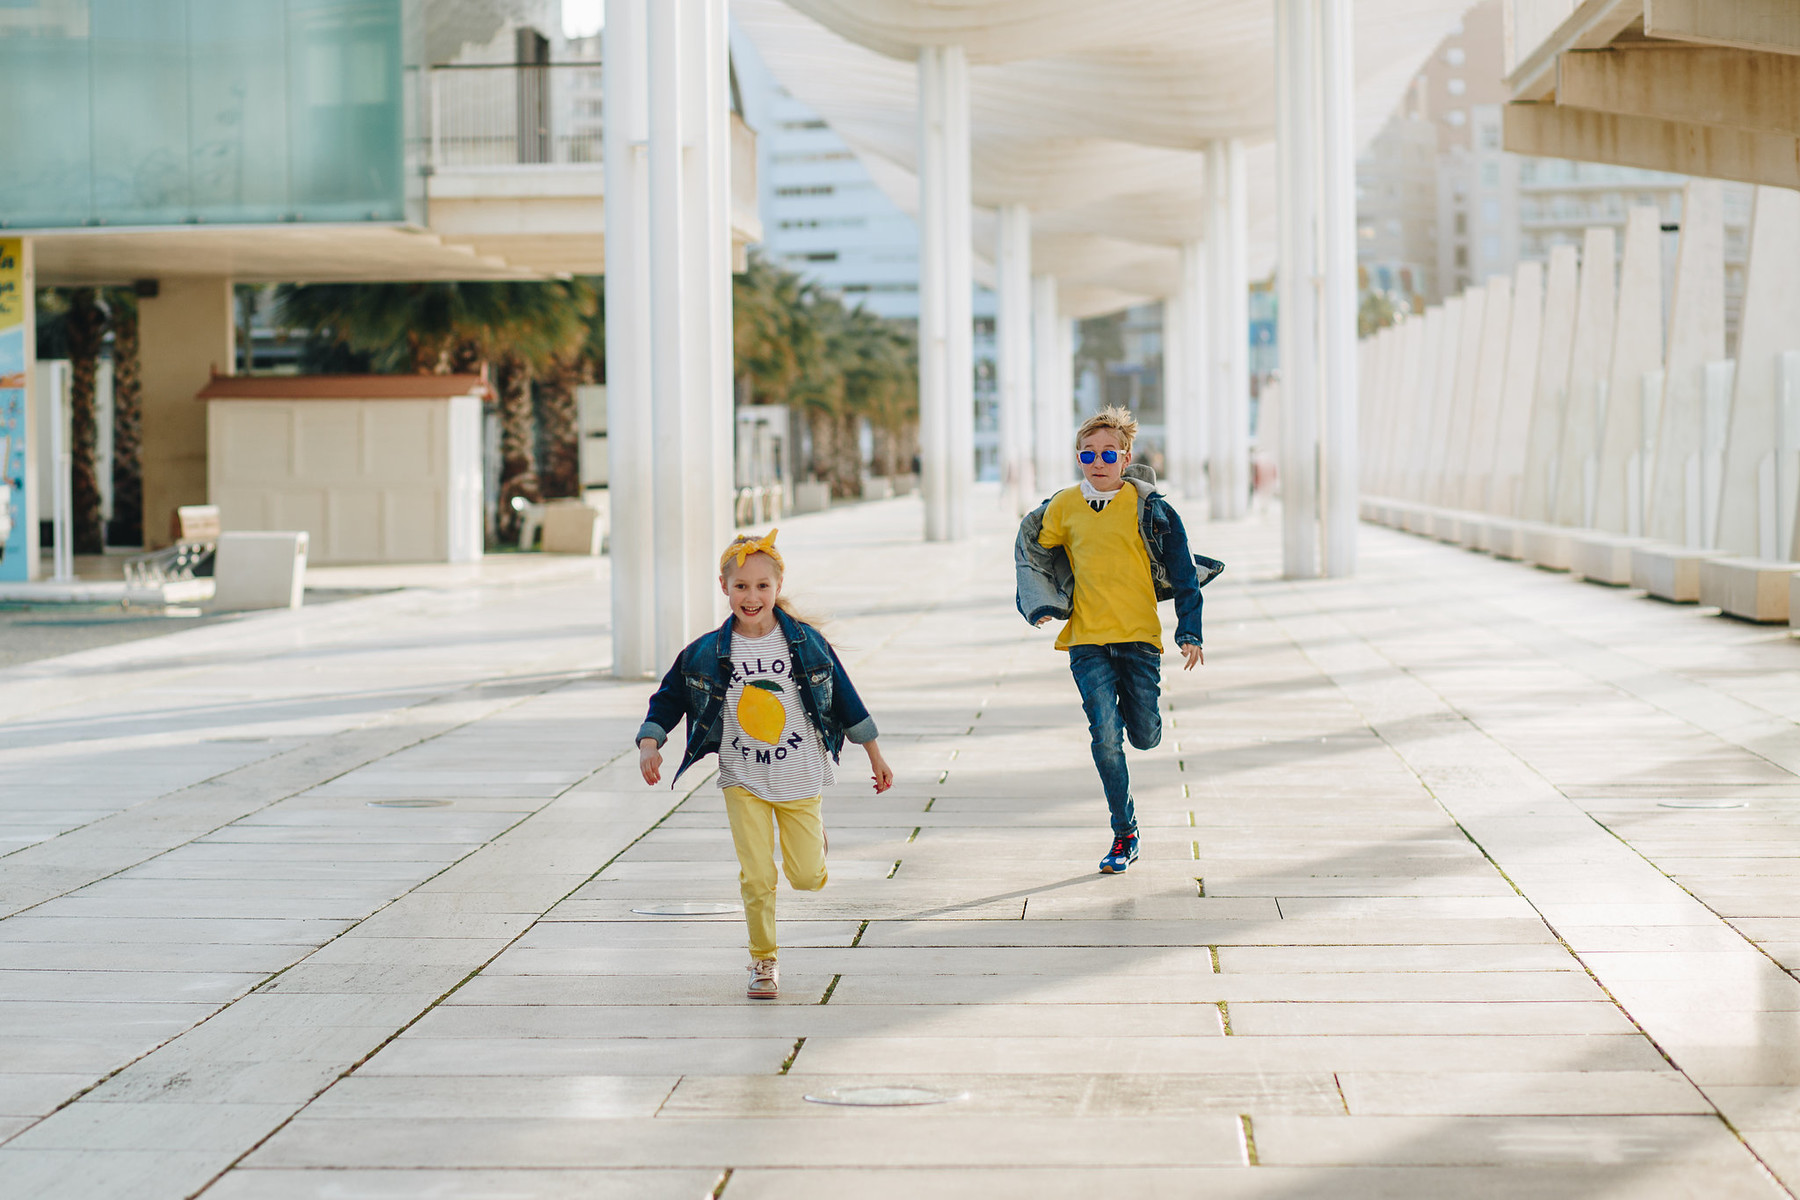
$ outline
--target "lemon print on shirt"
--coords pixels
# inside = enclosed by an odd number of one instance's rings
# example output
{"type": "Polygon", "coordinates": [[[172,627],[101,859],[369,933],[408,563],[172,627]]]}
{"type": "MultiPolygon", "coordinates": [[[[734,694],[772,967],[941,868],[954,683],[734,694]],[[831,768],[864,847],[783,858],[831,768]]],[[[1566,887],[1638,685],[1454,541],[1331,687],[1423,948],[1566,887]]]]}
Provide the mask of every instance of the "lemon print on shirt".
{"type": "Polygon", "coordinates": [[[737,718],[740,728],[751,737],[770,745],[778,743],[785,729],[786,712],[781,700],[779,685],[771,680],[754,680],[743,688],[737,706],[737,718]]]}

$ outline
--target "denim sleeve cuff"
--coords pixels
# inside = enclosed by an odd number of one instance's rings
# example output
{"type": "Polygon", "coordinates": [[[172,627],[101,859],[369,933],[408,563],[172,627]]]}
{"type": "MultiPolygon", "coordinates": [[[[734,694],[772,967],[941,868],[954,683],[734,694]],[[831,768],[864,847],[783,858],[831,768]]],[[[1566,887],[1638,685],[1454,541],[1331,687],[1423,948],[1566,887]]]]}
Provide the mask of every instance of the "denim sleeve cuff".
{"type": "Polygon", "coordinates": [[[876,740],[878,735],[876,725],[872,717],[866,718],[845,730],[845,736],[851,743],[862,744],[876,740]]]}
{"type": "Polygon", "coordinates": [[[668,733],[653,722],[646,721],[640,728],[634,740],[634,746],[646,738],[653,739],[659,749],[667,742],[668,733]]]}
{"type": "Polygon", "coordinates": [[[1190,635],[1182,635],[1175,639],[1177,646],[1184,646],[1188,645],[1203,646],[1203,642],[1200,638],[1190,635]]]}

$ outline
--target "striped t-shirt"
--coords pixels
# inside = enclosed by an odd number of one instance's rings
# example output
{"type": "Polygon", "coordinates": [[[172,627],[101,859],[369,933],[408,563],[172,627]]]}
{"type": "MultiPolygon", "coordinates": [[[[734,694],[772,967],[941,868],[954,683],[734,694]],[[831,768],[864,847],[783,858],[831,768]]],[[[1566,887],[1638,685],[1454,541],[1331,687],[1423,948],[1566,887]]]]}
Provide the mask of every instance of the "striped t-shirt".
{"type": "Polygon", "coordinates": [[[730,647],[732,673],[725,697],[721,743],[719,780],[721,787],[741,786],[763,800],[774,802],[807,799],[821,794],[834,780],[831,760],[825,751],[821,737],[804,710],[793,672],[793,655],[779,625],[764,637],[752,639],[732,631],[730,647]]]}

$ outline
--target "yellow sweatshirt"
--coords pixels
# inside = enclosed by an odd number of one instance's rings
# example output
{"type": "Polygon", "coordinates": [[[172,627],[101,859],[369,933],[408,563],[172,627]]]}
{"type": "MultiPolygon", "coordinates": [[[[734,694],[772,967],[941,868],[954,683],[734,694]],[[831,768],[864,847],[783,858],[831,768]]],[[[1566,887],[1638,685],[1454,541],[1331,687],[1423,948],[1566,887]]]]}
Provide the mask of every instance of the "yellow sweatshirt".
{"type": "Polygon", "coordinates": [[[1138,489],[1128,481],[1102,511],[1095,512],[1077,486],[1063,489],[1052,498],[1045,512],[1038,544],[1047,548],[1062,546],[1068,556],[1074,579],[1072,616],[1059,635],[1055,646],[1066,651],[1071,645],[1146,642],[1162,650],[1161,631],[1149,556],[1139,529],[1138,489]]]}

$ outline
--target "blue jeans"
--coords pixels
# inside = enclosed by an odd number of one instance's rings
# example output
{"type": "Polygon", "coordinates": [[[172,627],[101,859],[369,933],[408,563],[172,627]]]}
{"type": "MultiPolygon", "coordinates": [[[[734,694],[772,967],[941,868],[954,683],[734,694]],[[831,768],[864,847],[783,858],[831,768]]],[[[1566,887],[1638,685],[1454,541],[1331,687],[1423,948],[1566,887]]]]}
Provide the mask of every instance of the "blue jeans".
{"type": "Polygon", "coordinates": [[[1123,743],[1127,737],[1136,749],[1149,750],[1160,744],[1161,726],[1159,709],[1161,654],[1151,643],[1134,642],[1097,645],[1076,644],[1069,649],[1070,663],[1090,726],[1092,753],[1110,810],[1112,829],[1117,837],[1138,832],[1123,743]]]}

